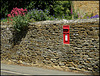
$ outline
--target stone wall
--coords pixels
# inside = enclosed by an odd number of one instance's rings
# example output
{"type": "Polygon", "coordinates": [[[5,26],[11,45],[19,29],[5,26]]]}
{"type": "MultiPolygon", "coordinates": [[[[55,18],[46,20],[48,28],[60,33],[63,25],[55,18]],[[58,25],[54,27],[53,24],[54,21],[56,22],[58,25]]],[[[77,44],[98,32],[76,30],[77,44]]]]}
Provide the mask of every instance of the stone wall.
{"type": "Polygon", "coordinates": [[[72,1],[74,6],[74,9],[77,10],[78,9],[82,12],[90,14],[93,12],[93,15],[99,15],[99,1],[72,1]]]}
{"type": "Polygon", "coordinates": [[[76,70],[86,72],[99,72],[99,19],[85,19],[81,20],[68,20],[50,21],[42,21],[34,23],[30,23],[30,24],[28,27],[28,31],[26,31],[26,30],[19,34],[15,34],[11,25],[1,25],[1,60],[9,60],[13,61],[17,63],[21,62],[20,63],[24,64],[28,63],[32,64],[43,65],[51,67],[55,67],[57,69],[61,69],[67,71],[67,69],[74,70],[76,70]],[[63,44],[63,25],[69,25],[70,27],[70,43],[69,45],[63,44]]]}

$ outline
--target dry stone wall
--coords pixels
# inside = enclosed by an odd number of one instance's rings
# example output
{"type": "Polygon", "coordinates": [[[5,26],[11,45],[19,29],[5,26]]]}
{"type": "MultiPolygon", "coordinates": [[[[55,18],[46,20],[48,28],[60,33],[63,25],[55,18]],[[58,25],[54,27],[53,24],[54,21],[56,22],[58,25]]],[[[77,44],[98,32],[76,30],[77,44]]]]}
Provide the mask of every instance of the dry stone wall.
{"type": "Polygon", "coordinates": [[[74,6],[75,11],[76,10],[79,9],[81,11],[79,12],[84,12],[90,14],[93,12],[93,15],[99,15],[99,1],[72,1],[74,6]]]}
{"type": "Polygon", "coordinates": [[[14,34],[13,29],[11,25],[1,25],[1,60],[11,60],[17,63],[18,63],[20,60],[22,64],[30,63],[31,64],[45,65],[51,67],[58,67],[66,71],[66,69],[75,70],[86,72],[99,72],[99,33],[99,19],[85,19],[81,20],[68,20],[50,21],[42,21],[34,23],[29,23],[31,24],[27,27],[29,28],[27,32],[26,33],[26,29],[23,33],[19,34],[17,33],[15,37],[14,34]],[[70,27],[70,43],[69,45],[63,44],[63,25],[69,25],[70,27]],[[14,46],[14,41],[15,43],[17,40],[17,42],[14,46]]]}

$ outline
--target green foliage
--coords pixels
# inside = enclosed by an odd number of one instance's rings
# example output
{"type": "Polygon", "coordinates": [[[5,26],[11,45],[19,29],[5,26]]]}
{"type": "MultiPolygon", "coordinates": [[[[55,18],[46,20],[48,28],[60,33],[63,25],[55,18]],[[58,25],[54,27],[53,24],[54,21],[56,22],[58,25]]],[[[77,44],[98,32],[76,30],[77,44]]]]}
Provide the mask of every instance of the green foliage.
{"type": "Polygon", "coordinates": [[[21,8],[23,8],[28,7],[26,6],[30,4],[28,3],[32,0],[26,1],[28,0],[21,1],[23,0],[2,0],[0,1],[1,3],[1,8],[0,12],[1,18],[6,18],[8,13],[10,13],[12,9],[16,7],[21,8]]]}
{"type": "Polygon", "coordinates": [[[87,19],[87,16],[89,18],[93,16],[93,11],[91,14],[85,13],[85,16],[84,14],[83,19],[87,19]]]}
{"type": "MultiPolygon", "coordinates": [[[[29,17],[30,21],[29,19],[30,23],[32,20],[33,19],[37,21],[49,20],[60,19],[73,19],[82,18],[86,18],[88,16],[90,19],[91,15],[87,15],[86,13],[86,15],[78,13],[78,11],[75,11],[72,4],[72,1],[68,0],[69,1],[64,1],[48,0],[35,0],[37,1],[30,0],[26,1],[28,0],[21,1],[23,0],[11,1],[13,0],[1,0],[1,4],[2,4],[0,12],[1,16],[1,18],[5,18],[4,17],[6,18],[8,13],[10,13],[11,10],[16,7],[25,9],[25,7],[28,11],[32,11],[30,12],[28,12],[27,17],[29,17]],[[73,14],[71,14],[71,5],[73,9],[73,14]],[[48,11],[48,12],[45,11],[49,10],[48,11]],[[34,11],[32,10],[35,9],[34,11]]],[[[7,20],[2,20],[5,21],[7,20]]]]}
{"type": "MultiPolygon", "coordinates": [[[[75,10],[73,4],[71,4],[71,8],[72,14],[71,15],[72,19],[78,19],[79,15],[80,14],[76,11],[75,10]]],[[[79,10],[79,9],[78,8],[78,10],[79,10]]]]}
{"type": "Polygon", "coordinates": [[[36,3],[36,1],[30,1],[28,6],[26,6],[26,9],[30,10],[36,7],[34,6],[36,3]]]}
{"type": "Polygon", "coordinates": [[[15,31],[20,32],[26,29],[28,25],[28,18],[25,16],[18,15],[20,16],[15,16],[17,17],[12,18],[15,31]]]}
{"type": "Polygon", "coordinates": [[[6,17],[8,13],[8,1],[4,0],[2,0],[0,1],[2,6],[1,7],[0,13],[1,17],[1,18],[3,17],[1,16],[6,17]]]}
{"type": "Polygon", "coordinates": [[[90,14],[83,12],[85,11],[79,10],[79,8],[75,11],[73,4],[72,6],[73,11],[72,18],[73,19],[85,19],[89,18],[93,16],[93,12],[90,14]]]}
{"type": "Polygon", "coordinates": [[[1,0],[1,2],[2,4],[0,13],[2,14],[2,18],[5,17],[7,17],[7,14],[10,13],[11,10],[16,7],[21,8],[26,8],[28,10],[32,10],[34,8],[35,9],[39,8],[38,9],[44,10],[42,11],[47,10],[50,12],[49,15],[55,15],[55,17],[59,17],[57,16],[61,17],[59,16],[64,16],[64,14],[66,14],[70,15],[70,1],[59,1],[49,0],[51,1],[45,0],[35,0],[37,1],[30,0],[28,1],[24,0],[26,1],[19,0],[15,1],[7,0],[1,0]]]}
{"type": "MultiPolygon", "coordinates": [[[[6,4],[7,8],[4,8],[8,10],[7,14],[10,13],[11,10],[16,7],[21,8],[25,8],[29,11],[30,11],[32,12],[28,12],[27,17],[29,17],[30,20],[28,21],[32,21],[32,19],[36,20],[37,21],[49,20],[60,19],[64,18],[65,19],[71,19],[72,18],[71,15],[70,11],[71,7],[71,1],[61,1],[49,0],[51,1],[43,0],[39,0],[35,1],[31,0],[27,1],[26,0],[24,1],[20,0],[16,1],[13,1],[9,0],[7,5],[7,2],[6,4]],[[35,9],[34,11],[32,10],[35,9]],[[48,13],[47,11],[48,9],[48,13]]],[[[4,14],[5,18],[7,16],[4,12],[5,16],[4,14]]],[[[2,4],[3,2],[5,4],[3,0],[2,0],[2,4]]]]}
{"type": "Polygon", "coordinates": [[[7,22],[7,18],[3,19],[1,19],[0,22],[7,22]]]}
{"type": "Polygon", "coordinates": [[[51,20],[55,18],[62,18],[62,17],[67,19],[71,19],[70,8],[71,10],[71,1],[56,1],[52,0],[48,1],[44,0],[39,0],[35,1],[31,1],[29,5],[28,7],[27,5],[27,9],[29,10],[33,10],[33,8],[36,9],[38,8],[39,9],[37,10],[34,10],[34,13],[36,11],[38,14],[36,14],[32,13],[32,17],[36,19],[34,20],[46,20],[50,19],[51,20]],[[43,18],[41,18],[41,11],[40,12],[40,13],[37,11],[40,10],[42,10],[43,11],[42,15],[43,13],[43,18]],[[50,11],[48,13],[50,15],[47,15],[47,14],[45,11],[46,10],[50,11]],[[55,17],[50,17],[53,16],[55,17]]]}
{"type": "Polygon", "coordinates": [[[34,20],[38,21],[47,20],[48,14],[49,16],[49,11],[47,10],[43,11],[43,10],[34,9],[30,11],[30,13],[29,11],[27,15],[30,19],[33,18],[34,18],[34,20]]]}
{"type": "MultiPolygon", "coordinates": [[[[53,8],[55,17],[59,17],[57,16],[61,17],[65,15],[66,13],[66,16],[70,16],[71,16],[70,11],[71,6],[71,2],[69,1],[55,1],[54,4],[53,8]]],[[[69,17],[67,17],[65,17],[67,18],[69,17]]]]}

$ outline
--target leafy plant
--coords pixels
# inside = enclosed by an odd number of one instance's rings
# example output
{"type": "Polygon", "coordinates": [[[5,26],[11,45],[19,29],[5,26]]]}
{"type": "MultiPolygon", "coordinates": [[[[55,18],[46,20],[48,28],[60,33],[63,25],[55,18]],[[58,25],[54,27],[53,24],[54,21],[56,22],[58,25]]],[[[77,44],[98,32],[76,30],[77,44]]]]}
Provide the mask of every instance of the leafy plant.
{"type": "Polygon", "coordinates": [[[7,18],[1,18],[0,22],[7,22],[7,18]]]}
{"type": "Polygon", "coordinates": [[[9,11],[8,10],[8,1],[2,0],[0,1],[2,5],[1,8],[0,12],[1,18],[2,18],[6,17],[9,11]]]}
{"type": "Polygon", "coordinates": [[[99,15],[96,15],[89,18],[92,18],[90,19],[95,18],[99,18],[99,15]]]}
{"type": "Polygon", "coordinates": [[[68,16],[71,16],[70,9],[71,8],[71,2],[70,1],[54,1],[53,10],[54,10],[54,14],[57,19],[57,17],[61,17],[62,18],[62,16],[63,16],[68,19],[68,16]],[[65,16],[65,15],[67,15],[65,16]],[[67,16],[67,17],[66,16],[67,16]]]}
{"type": "Polygon", "coordinates": [[[70,12],[71,10],[71,15],[72,19],[77,19],[79,17],[79,13],[76,11],[75,10],[73,4],[71,4],[71,8],[70,12]]]}
{"type": "Polygon", "coordinates": [[[16,7],[17,8],[12,8],[14,9],[10,12],[12,13],[7,15],[8,17],[12,17],[20,15],[22,16],[25,15],[25,14],[27,11],[26,7],[25,9],[22,8],[20,9],[16,7]]]}
{"type": "Polygon", "coordinates": [[[31,1],[28,7],[27,5],[27,7],[31,12],[30,14],[32,14],[32,17],[35,18],[36,22],[38,19],[39,21],[43,20],[47,20],[50,19],[51,20],[56,18],[60,18],[61,20],[62,17],[67,19],[71,19],[70,9],[71,5],[71,1],[56,1],[52,0],[48,1],[44,0],[38,0],[36,1],[31,1]],[[44,17],[43,16],[41,20],[41,14],[41,13],[42,13],[44,17]],[[47,15],[46,10],[48,10],[48,14],[47,15]],[[36,12],[37,13],[39,14],[33,14],[36,12]],[[32,11],[34,11],[34,13],[32,13],[32,11]],[[39,11],[41,12],[38,12],[39,11]]]}
{"type": "Polygon", "coordinates": [[[14,6],[14,9],[16,7],[20,8],[21,7],[25,9],[29,4],[32,0],[27,0],[29,1],[25,0],[24,1],[22,0],[14,0],[16,1],[12,0],[2,0],[0,1],[1,5],[1,9],[0,12],[1,18],[7,18],[7,14],[10,13],[14,6]]]}
{"type": "Polygon", "coordinates": [[[13,23],[15,31],[21,32],[22,31],[26,29],[28,25],[28,21],[26,17],[24,16],[18,15],[20,16],[17,16],[13,18],[14,22],[13,23]]]}
{"type": "Polygon", "coordinates": [[[44,11],[40,9],[41,10],[35,9],[31,10],[30,10],[27,15],[28,15],[30,19],[33,18],[34,18],[34,20],[38,21],[47,20],[48,14],[49,16],[49,11],[47,10],[44,11]]]}
{"type": "Polygon", "coordinates": [[[23,8],[20,9],[16,7],[17,8],[13,8],[13,11],[12,9],[11,14],[8,14],[8,20],[9,22],[9,18],[13,23],[15,31],[18,31],[19,32],[23,30],[27,27],[28,23],[28,18],[24,15],[27,13],[27,9],[23,9],[23,8]]]}

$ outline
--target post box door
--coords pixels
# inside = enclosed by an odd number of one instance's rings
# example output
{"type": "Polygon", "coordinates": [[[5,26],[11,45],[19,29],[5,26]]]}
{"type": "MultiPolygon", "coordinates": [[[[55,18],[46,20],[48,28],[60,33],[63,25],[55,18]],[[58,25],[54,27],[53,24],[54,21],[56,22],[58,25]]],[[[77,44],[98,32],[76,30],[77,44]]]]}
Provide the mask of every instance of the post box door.
{"type": "Polygon", "coordinates": [[[69,44],[69,32],[70,28],[69,30],[69,25],[64,25],[63,28],[63,43],[65,44],[69,44]]]}
{"type": "Polygon", "coordinates": [[[63,40],[64,44],[69,44],[69,33],[65,33],[64,35],[63,33],[63,40]]]}

